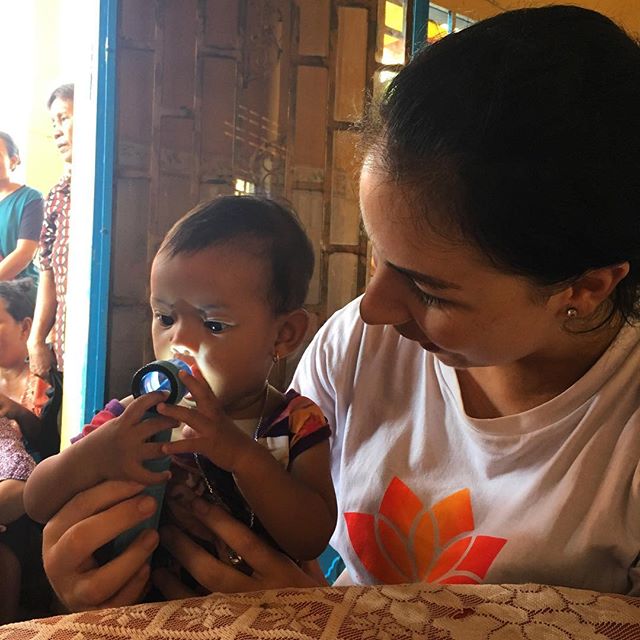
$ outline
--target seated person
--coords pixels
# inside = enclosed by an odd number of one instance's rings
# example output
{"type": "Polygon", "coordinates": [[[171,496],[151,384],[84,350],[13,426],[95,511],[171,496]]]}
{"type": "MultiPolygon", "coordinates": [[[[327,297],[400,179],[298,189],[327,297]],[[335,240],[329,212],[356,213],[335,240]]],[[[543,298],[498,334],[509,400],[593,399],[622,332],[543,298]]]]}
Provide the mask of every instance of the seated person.
{"type": "Polygon", "coordinates": [[[30,277],[21,280],[0,282],[0,524],[3,530],[0,536],[0,621],[4,623],[13,620],[17,610],[21,579],[21,562],[24,556],[28,539],[28,518],[24,517],[23,493],[26,481],[35,466],[34,460],[25,449],[24,438],[37,443],[40,433],[40,410],[47,400],[46,393],[47,383],[29,373],[26,344],[32,321],[35,302],[35,287],[30,277]]]}

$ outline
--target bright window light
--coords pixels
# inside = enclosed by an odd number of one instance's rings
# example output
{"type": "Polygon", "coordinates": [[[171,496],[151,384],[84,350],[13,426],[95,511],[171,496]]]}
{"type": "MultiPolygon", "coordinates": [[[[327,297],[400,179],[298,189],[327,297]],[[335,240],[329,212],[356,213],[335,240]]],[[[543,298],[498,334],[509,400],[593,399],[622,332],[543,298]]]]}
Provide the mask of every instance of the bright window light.
{"type": "Polygon", "coordinates": [[[236,196],[255,194],[255,184],[249,181],[244,180],[239,178],[234,180],[234,191],[236,196]]]}

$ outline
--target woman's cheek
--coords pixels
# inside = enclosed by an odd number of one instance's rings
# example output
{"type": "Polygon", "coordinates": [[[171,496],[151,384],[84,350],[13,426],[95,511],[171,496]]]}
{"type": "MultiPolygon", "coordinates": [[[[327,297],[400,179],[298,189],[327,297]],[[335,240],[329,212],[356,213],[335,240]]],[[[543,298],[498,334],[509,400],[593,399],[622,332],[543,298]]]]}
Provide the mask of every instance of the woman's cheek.
{"type": "Polygon", "coordinates": [[[454,327],[448,317],[440,315],[437,317],[432,313],[426,317],[422,326],[423,331],[429,340],[440,347],[444,349],[452,346],[458,342],[456,327],[454,327]]]}

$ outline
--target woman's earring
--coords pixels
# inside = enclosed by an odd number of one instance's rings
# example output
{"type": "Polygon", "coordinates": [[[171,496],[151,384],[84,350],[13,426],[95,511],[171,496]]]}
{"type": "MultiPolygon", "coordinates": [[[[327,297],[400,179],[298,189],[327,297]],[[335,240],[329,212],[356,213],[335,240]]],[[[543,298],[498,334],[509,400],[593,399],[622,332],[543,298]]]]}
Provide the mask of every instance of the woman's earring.
{"type": "Polygon", "coordinates": [[[275,351],[272,357],[272,358],[274,365],[277,365],[279,363],[280,357],[277,351],[275,351]]]}
{"type": "Polygon", "coordinates": [[[566,311],[566,315],[567,319],[573,319],[577,317],[578,313],[577,309],[574,307],[569,307],[566,311]]]}

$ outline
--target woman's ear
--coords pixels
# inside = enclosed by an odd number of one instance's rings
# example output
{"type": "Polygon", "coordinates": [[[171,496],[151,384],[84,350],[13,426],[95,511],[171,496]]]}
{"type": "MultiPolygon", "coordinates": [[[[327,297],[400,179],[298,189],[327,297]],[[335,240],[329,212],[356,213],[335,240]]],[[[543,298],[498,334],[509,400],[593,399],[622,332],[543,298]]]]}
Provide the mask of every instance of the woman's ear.
{"type": "Polygon", "coordinates": [[[628,261],[617,264],[590,270],[578,278],[567,290],[566,306],[576,309],[578,317],[587,317],[594,313],[598,308],[613,292],[615,288],[629,273],[630,267],[628,261]]]}
{"type": "Polygon", "coordinates": [[[309,325],[309,315],[304,309],[299,308],[282,316],[279,321],[279,327],[274,348],[274,354],[280,358],[284,358],[296,351],[306,336],[309,325]]]}
{"type": "Polygon", "coordinates": [[[26,340],[29,336],[32,327],[33,319],[30,317],[26,317],[20,322],[21,326],[21,333],[22,337],[26,340]]]}

